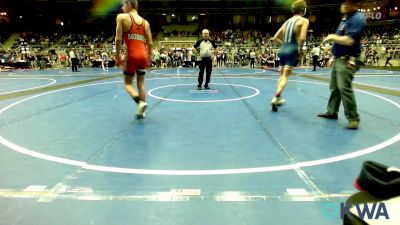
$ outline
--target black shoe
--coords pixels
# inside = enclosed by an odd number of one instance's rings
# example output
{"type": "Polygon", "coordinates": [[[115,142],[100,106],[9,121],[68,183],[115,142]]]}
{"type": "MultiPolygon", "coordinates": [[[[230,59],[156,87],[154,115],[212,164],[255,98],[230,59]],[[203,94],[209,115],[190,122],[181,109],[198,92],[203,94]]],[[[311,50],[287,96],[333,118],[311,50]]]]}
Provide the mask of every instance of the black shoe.
{"type": "Polygon", "coordinates": [[[198,85],[197,88],[197,90],[201,90],[201,85],[198,85]]]}
{"type": "Polygon", "coordinates": [[[327,113],[320,113],[316,116],[321,117],[328,119],[333,119],[337,120],[338,118],[338,117],[337,113],[334,113],[330,114],[326,112],[327,113]]]}
{"type": "Polygon", "coordinates": [[[352,130],[358,129],[360,121],[358,120],[349,120],[348,127],[348,129],[354,129],[352,130]]]}
{"type": "Polygon", "coordinates": [[[205,89],[209,89],[211,88],[207,85],[205,85],[204,87],[205,89]]]}
{"type": "Polygon", "coordinates": [[[279,102],[281,99],[280,97],[276,97],[275,95],[271,101],[272,110],[273,112],[277,112],[278,110],[279,102]]]}
{"type": "Polygon", "coordinates": [[[277,112],[278,110],[278,105],[273,103],[271,103],[272,109],[273,112],[277,112]]]}

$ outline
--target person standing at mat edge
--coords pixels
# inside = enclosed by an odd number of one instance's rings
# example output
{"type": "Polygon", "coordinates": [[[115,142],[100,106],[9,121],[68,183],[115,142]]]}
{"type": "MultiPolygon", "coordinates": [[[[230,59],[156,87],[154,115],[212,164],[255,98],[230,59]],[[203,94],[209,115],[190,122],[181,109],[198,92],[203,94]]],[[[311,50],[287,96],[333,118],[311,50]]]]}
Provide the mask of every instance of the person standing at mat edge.
{"type": "Polygon", "coordinates": [[[126,43],[127,47],[123,68],[124,74],[124,84],[126,90],[137,104],[136,114],[138,118],[144,118],[147,105],[145,101],[145,93],[144,78],[146,69],[148,68],[151,62],[152,47],[153,43],[150,27],[150,24],[138,14],[138,0],[124,0],[122,8],[123,13],[118,14],[117,19],[115,43],[116,43],[116,60],[117,66],[122,66],[121,54],[122,40],[126,43]],[[136,74],[137,85],[139,94],[136,92],[133,86],[133,78],[136,74]]]}
{"type": "Polygon", "coordinates": [[[271,101],[272,109],[274,112],[278,111],[278,107],[285,101],[280,97],[287,83],[288,78],[291,74],[292,68],[297,65],[298,61],[301,57],[302,53],[302,48],[307,36],[307,33],[309,25],[309,20],[303,17],[306,13],[306,2],[303,0],[296,0],[291,6],[293,16],[285,22],[272,39],[275,43],[282,44],[278,53],[280,60],[280,66],[282,67],[280,71],[280,77],[278,81],[275,95],[271,101]]]}
{"type": "Polygon", "coordinates": [[[209,85],[211,76],[212,68],[212,50],[217,48],[217,47],[214,41],[209,38],[210,35],[209,30],[205,29],[202,32],[202,37],[203,39],[197,41],[194,46],[193,50],[195,51],[196,53],[199,48],[201,61],[199,66],[200,70],[198,78],[198,84],[197,89],[200,90],[203,82],[204,69],[206,69],[206,79],[204,87],[205,89],[209,89],[209,85]]]}
{"type": "Polygon", "coordinates": [[[320,66],[318,61],[320,54],[321,50],[318,44],[315,44],[313,49],[312,50],[312,54],[313,66],[313,70],[311,71],[316,71],[317,64],[319,66],[320,66]]]}
{"type": "Polygon", "coordinates": [[[69,53],[69,56],[72,69],[72,72],[78,72],[77,67],[79,63],[79,61],[75,52],[75,49],[71,49],[69,53]]]}
{"type": "Polygon", "coordinates": [[[360,121],[359,115],[357,112],[357,105],[353,90],[352,83],[355,74],[359,69],[358,57],[360,56],[361,50],[360,42],[366,25],[366,20],[363,14],[357,11],[357,0],[344,0],[341,5],[340,10],[343,16],[335,35],[330,33],[322,42],[334,42],[332,52],[334,57],[333,66],[331,74],[330,87],[330,97],[328,103],[326,112],[318,114],[318,117],[321,117],[329,119],[338,119],[338,113],[341,101],[343,102],[345,116],[348,120],[348,129],[357,129],[360,121]]]}

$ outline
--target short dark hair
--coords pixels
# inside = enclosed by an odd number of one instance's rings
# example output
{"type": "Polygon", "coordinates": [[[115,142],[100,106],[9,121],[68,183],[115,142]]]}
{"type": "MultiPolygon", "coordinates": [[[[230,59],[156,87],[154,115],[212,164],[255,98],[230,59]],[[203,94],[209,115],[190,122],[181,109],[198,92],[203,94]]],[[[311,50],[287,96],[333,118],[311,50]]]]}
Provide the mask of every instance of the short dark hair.
{"type": "Polygon", "coordinates": [[[131,4],[132,8],[137,9],[138,9],[138,0],[124,0],[124,2],[131,4]]]}
{"type": "Polygon", "coordinates": [[[298,0],[293,3],[292,3],[291,7],[293,14],[305,13],[304,12],[304,11],[306,7],[306,2],[303,0],[298,0]]]}

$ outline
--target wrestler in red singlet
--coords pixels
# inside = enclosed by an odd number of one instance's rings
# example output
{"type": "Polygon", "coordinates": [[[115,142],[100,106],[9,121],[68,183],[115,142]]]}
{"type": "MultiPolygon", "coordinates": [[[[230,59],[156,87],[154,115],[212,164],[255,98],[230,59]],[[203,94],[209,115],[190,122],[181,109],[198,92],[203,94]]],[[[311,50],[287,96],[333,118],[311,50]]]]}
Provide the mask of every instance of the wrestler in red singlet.
{"type": "Polygon", "coordinates": [[[131,28],[128,33],[124,31],[123,38],[127,46],[126,64],[124,67],[124,74],[134,76],[137,71],[142,72],[141,70],[146,69],[150,63],[145,42],[146,38],[145,37],[145,25],[146,20],[142,19],[142,24],[137,24],[133,17],[131,13],[128,13],[132,23],[131,28]]]}
{"type": "Polygon", "coordinates": [[[138,0],[124,0],[122,8],[123,12],[117,16],[116,37],[115,36],[116,50],[116,60],[117,66],[122,66],[121,54],[122,48],[122,41],[124,40],[127,46],[127,51],[123,68],[124,72],[124,85],[126,90],[132,98],[137,103],[136,112],[137,118],[145,118],[145,110],[147,106],[146,99],[146,93],[144,85],[144,77],[146,69],[149,65],[152,52],[153,41],[149,23],[138,14],[138,0]],[[136,78],[138,91],[135,90],[133,86],[133,79],[136,74],[136,78]]]}

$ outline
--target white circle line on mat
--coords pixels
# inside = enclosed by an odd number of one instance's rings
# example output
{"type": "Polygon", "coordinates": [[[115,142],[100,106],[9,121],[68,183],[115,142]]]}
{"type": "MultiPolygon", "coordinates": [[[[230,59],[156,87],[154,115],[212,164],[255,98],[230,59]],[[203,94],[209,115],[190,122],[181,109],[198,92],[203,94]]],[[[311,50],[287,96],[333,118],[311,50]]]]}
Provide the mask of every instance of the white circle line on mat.
{"type": "MultiPolygon", "coordinates": [[[[8,140],[0,135],[0,143],[13,150],[33,157],[68,165],[77,166],[85,169],[104,172],[123,173],[132,174],[155,175],[186,176],[218,175],[239,174],[262,173],[297,169],[303,167],[308,167],[320,165],[337,162],[358,157],[378,151],[395,143],[400,140],[400,132],[394,136],[378,144],[359,150],[349,153],[331,157],[308,161],[299,162],[292,164],[279,165],[273,166],[249,168],[227,169],[203,170],[156,170],[148,169],[126,168],[107,166],[95,165],[82,161],[72,160],[40,153],[18,145],[8,140]]],[[[91,86],[102,85],[114,83],[120,83],[123,81],[114,81],[110,82],[106,82],[77,86],[44,93],[27,98],[14,103],[0,110],[0,114],[4,113],[7,110],[25,101],[45,95],[57,92],[91,86]]],[[[393,101],[384,97],[364,91],[358,90],[358,91],[378,98],[390,103],[400,109],[400,105],[393,101]]],[[[325,85],[327,86],[328,84],[304,81],[297,81],[293,80],[292,82],[310,83],[314,84],[325,85]]],[[[263,78],[255,78],[258,79],[264,79],[275,80],[277,79],[263,78]]],[[[172,79],[170,78],[159,78],[162,79],[172,79]]],[[[254,78],[245,78],[249,80],[254,78]]]]}
{"type": "MultiPolygon", "coordinates": [[[[249,69],[249,73],[228,73],[230,72],[229,69],[226,69],[222,71],[217,70],[213,70],[212,76],[217,75],[221,75],[218,73],[224,73],[224,75],[246,75],[257,74],[266,72],[266,70],[260,69],[256,69],[259,71],[250,71],[249,69]]],[[[168,68],[170,69],[163,69],[152,70],[149,72],[155,74],[160,75],[174,75],[178,72],[173,71],[175,69],[168,68]],[[162,73],[162,70],[164,70],[171,71],[171,73],[162,73]]],[[[190,73],[197,73],[200,71],[190,71],[190,73]]],[[[188,75],[188,73],[182,73],[179,75],[188,75]]],[[[239,69],[242,70],[244,69],[239,69]]],[[[180,67],[179,69],[181,69],[180,67]]],[[[178,68],[177,69],[178,71],[178,68]]],[[[188,71],[189,73],[189,70],[188,71]]]]}
{"type": "Polygon", "coordinates": [[[0,95],[10,94],[19,92],[31,90],[41,88],[52,85],[53,84],[57,82],[55,79],[47,78],[0,78],[0,79],[15,80],[47,80],[52,81],[49,83],[44,85],[32,87],[30,88],[21,89],[12,91],[5,92],[1,92],[0,95]]]}
{"type": "Polygon", "coordinates": [[[182,86],[194,86],[194,87],[198,84],[182,84],[170,85],[162,86],[155,88],[152,89],[148,91],[148,95],[154,98],[166,101],[190,103],[215,103],[222,102],[237,101],[250,98],[257,96],[260,92],[258,89],[249,86],[234,84],[213,83],[209,83],[214,87],[220,85],[225,86],[229,86],[242,87],[254,90],[255,92],[254,94],[242,97],[229,99],[209,100],[188,100],[176,99],[160,97],[153,94],[154,91],[164,88],[182,86]]]}

